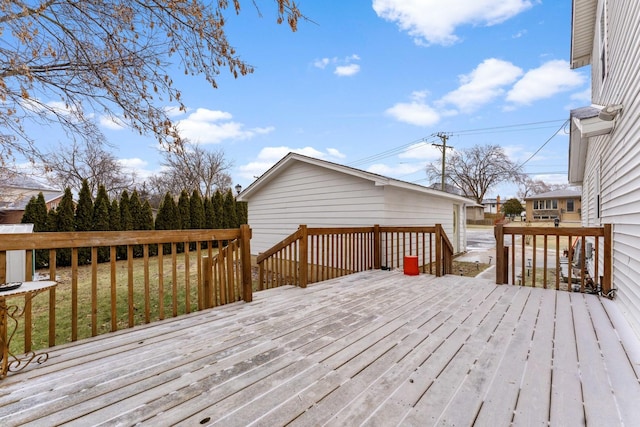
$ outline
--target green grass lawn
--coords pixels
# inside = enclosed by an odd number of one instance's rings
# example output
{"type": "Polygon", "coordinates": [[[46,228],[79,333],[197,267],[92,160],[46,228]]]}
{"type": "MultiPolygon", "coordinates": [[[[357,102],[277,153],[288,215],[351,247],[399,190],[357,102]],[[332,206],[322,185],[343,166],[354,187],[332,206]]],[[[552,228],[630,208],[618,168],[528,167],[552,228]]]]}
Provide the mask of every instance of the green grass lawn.
{"type": "MultiPolygon", "coordinates": [[[[158,257],[149,257],[149,290],[145,289],[144,259],[136,258],[133,262],[133,297],[134,325],[144,324],[148,318],[152,321],[187,313],[187,294],[190,304],[189,311],[196,311],[198,306],[197,271],[197,259],[195,251],[189,254],[188,276],[184,253],[176,256],[175,283],[174,288],[172,260],[170,255],[163,256],[163,316],[161,312],[158,257]],[[149,303],[147,308],[144,296],[149,293],[149,303]],[[187,292],[186,277],[189,277],[189,288],[187,292]]],[[[57,268],[55,297],[56,305],[56,320],[55,324],[57,345],[72,341],[72,267],[57,268]]],[[[90,265],[78,266],[77,281],[77,320],[78,324],[77,339],[83,339],[92,336],[92,270],[90,265]]],[[[97,335],[112,331],[111,298],[111,263],[104,263],[97,266],[97,291],[96,295],[97,335]]],[[[33,321],[32,338],[32,349],[48,347],[49,296],[46,292],[36,296],[32,301],[32,317],[33,321]]],[[[116,261],[115,275],[116,281],[116,323],[117,329],[129,328],[129,293],[127,260],[116,261]]],[[[24,348],[24,322],[21,320],[11,343],[12,352],[22,353],[24,348]]],[[[7,304],[24,305],[23,297],[7,298],[7,304]]],[[[48,274],[48,271],[38,271],[42,274],[48,274]]]]}

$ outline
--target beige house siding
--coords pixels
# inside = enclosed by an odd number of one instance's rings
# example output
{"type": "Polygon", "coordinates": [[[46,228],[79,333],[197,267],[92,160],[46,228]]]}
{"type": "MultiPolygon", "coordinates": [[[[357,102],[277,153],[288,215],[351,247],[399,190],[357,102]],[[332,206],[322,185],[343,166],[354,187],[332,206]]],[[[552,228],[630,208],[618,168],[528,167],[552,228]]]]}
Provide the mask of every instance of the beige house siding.
{"type": "Polygon", "coordinates": [[[581,212],[582,206],[580,197],[575,198],[563,199],[539,199],[526,201],[526,215],[527,221],[547,221],[555,219],[556,217],[563,221],[579,222],[581,219],[581,212]],[[549,209],[546,205],[550,203],[549,209]]]}

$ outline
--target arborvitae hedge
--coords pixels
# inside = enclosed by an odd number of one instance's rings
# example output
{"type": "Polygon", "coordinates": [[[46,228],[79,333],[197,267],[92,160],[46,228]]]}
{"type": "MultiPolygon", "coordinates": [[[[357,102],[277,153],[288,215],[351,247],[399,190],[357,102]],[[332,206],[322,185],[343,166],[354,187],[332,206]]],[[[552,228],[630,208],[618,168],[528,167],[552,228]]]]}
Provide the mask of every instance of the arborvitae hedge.
{"type": "MultiPolygon", "coordinates": [[[[94,203],[93,216],[93,231],[109,231],[110,227],[110,218],[109,216],[110,204],[108,195],[104,186],[100,185],[97,196],[94,203]]],[[[98,262],[109,262],[110,252],[108,247],[100,247],[98,250],[98,262]]]]}
{"type": "MultiPolygon", "coordinates": [[[[56,232],[83,231],[173,230],[189,228],[194,229],[236,228],[246,223],[247,214],[246,203],[237,202],[230,189],[224,193],[218,190],[212,197],[203,199],[198,191],[194,190],[190,196],[185,190],[181,193],[178,205],[170,193],[166,194],[161,204],[154,225],[153,212],[148,200],[141,201],[138,193],[134,190],[130,195],[125,189],[118,200],[110,201],[104,186],[99,188],[96,200],[92,201],[87,181],[85,180],[80,191],[77,205],[74,205],[71,189],[67,188],[58,207],[47,212],[46,203],[42,193],[31,199],[27,205],[22,219],[22,223],[33,223],[35,232],[49,231],[56,232]]],[[[57,266],[67,266],[71,264],[70,249],[57,249],[57,266]]],[[[36,252],[36,264],[39,269],[48,265],[48,250],[36,252]]],[[[89,263],[91,253],[89,248],[79,248],[79,264],[89,263]]],[[[107,247],[99,250],[99,261],[107,261],[110,255],[107,247]]],[[[117,259],[126,259],[126,247],[117,247],[117,259]]],[[[134,256],[142,256],[142,245],[135,245],[134,256]]],[[[150,245],[149,250],[150,255],[157,255],[157,247],[150,245]]]]}
{"type": "Polygon", "coordinates": [[[225,219],[225,228],[239,228],[238,220],[236,212],[236,205],[235,198],[231,189],[228,189],[224,196],[224,203],[223,208],[225,219]]]}
{"type": "Polygon", "coordinates": [[[190,198],[190,229],[200,229],[205,228],[205,211],[203,202],[199,192],[196,190],[194,190],[190,198]]]}
{"type": "Polygon", "coordinates": [[[131,214],[130,205],[130,200],[128,192],[124,190],[120,198],[120,215],[121,225],[120,230],[126,231],[133,230],[133,219],[131,214]]]}
{"type": "Polygon", "coordinates": [[[122,226],[121,222],[120,209],[119,204],[117,199],[114,199],[111,203],[109,213],[110,224],[109,229],[111,231],[120,231],[122,226]]]}
{"type": "Polygon", "coordinates": [[[47,231],[47,209],[45,200],[42,192],[40,192],[37,197],[32,197],[26,206],[21,223],[29,223],[34,225],[33,232],[38,232],[47,231]]]}
{"type": "MultiPolygon", "coordinates": [[[[33,232],[40,232],[47,231],[47,209],[45,200],[42,192],[40,192],[37,197],[32,197],[26,206],[21,222],[27,224],[33,224],[33,232]]],[[[37,250],[35,254],[35,262],[36,268],[43,268],[49,265],[49,254],[48,250],[37,250]]]]}
{"type": "MultiPolygon", "coordinates": [[[[60,232],[69,232],[75,230],[74,211],[74,206],[73,197],[70,189],[67,188],[61,201],[57,208],[55,218],[55,225],[54,230],[60,232]]],[[[71,265],[71,249],[58,249],[56,252],[56,265],[61,266],[67,266],[71,265]]]]}
{"type": "Polygon", "coordinates": [[[191,228],[190,225],[190,206],[189,195],[186,190],[182,190],[182,191],[179,197],[178,204],[179,217],[180,225],[179,229],[187,229],[191,228]]]}
{"type": "Polygon", "coordinates": [[[223,208],[224,202],[222,193],[218,189],[212,198],[214,214],[214,228],[226,228],[226,222],[224,213],[223,208]]]}
{"type": "Polygon", "coordinates": [[[75,210],[75,231],[89,231],[93,229],[93,203],[87,180],[83,180],[81,189],[78,198],[78,203],[75,210]]]}
{"type": "Polygon", "coordinates": [[[205,219],[204,228],[210,229],[214,229],[216,224],[215,213],[213,203],[211,198],[205,198],[204,203],[204,211],[205,219]]]}
{"type": "Polygon", "coordinates": [[[155,226],[155,230],[172,230],[179,229],[179,221],[178,210],[174,200],[170,193],[166,193],[165,197],[161,203],[156,217],[155,226]]]}

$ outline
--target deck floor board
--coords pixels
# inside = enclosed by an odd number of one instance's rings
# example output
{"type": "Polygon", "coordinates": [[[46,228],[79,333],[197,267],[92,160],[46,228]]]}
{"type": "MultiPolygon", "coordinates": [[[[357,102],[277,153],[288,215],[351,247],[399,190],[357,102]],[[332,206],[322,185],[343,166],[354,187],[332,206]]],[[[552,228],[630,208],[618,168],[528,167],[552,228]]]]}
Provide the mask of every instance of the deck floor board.
{"type": "Polygon", "coordinates": [[[236,303],[52,348],[48,362],[9,375],[0,384],[0,425],[137,425],[304,426],[329,425],[488,425],[602,425],[637,424],[640,420],[640,383],[637,363],[640,344],[612,302],[595,296],[493,284],[485,280],[450,276],[439,278],[430,275],[408,276],[396,271],[368,271],[299,288],[288,286],[256,293],[252,303],[236,303]]]}

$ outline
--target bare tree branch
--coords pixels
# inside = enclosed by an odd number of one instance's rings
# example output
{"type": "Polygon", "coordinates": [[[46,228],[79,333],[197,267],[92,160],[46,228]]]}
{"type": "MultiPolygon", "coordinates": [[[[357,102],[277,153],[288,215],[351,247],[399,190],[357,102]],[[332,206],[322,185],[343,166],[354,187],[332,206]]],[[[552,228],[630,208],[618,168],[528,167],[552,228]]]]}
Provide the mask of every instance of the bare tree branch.
{"type": "MultiPolygon", "coordinates": [[[[104,114],[113,117],[140,133],[153,134],[161,144],[181,144],[181,139],[165,109],[171,103],[184,110],[179,89],[175,86],[171,75],[179,63],[186,75],[202,75],[215,89],[217,77],[224,68],[235,77],[253,72],[253,68],[240,58],[228,40],[225,31],[227,15],[240,12],[240,1],[219,0],[211,2],[201,0],[185,1],[158,0],[0,0],[0,144],[0,161],[19,153],[34,154],[35,148],[28,130],[30,121],[57,123],[70,132],[82,136],[81,127],[95,115],[104,114]],[[64,107],[53,107],[54,103],[64,107]]],[[[277,11],[276,20],[280,23],[286,21],[292,30],[296,31],[298,19],[303,18],[294,0],[275,0],[277,11]]]]}
{"type": "Polygon", "coordinates": [[[82,180],[87,179],[93,197],[97,194],[98,189],[102,184],[111,196],[119,195],[125,189],[130,191],[135,188],[136,180],[136,175],[132,172],[127,173],[114,155],[106,150],[103,143],[94,140],[90,143],[80,143],[74,140],[72,144],[62,144],[54,151],[43,157],[43,163],[50,182],[55,185],[62,188],[68,187],[78,192],[82,185],[82,180]]]}
{"type": "MultiPolygon", "coordinates": [[[[485,195],[490,189],[503,182],[510,180],[518,182],[522,179],[522,172],[516,163],[510,160],[502,148],[496,145],[477,145],[467,149],[456,151],[448,157],[445,167],[445,178],[462,191],[464,195],[481,203],[485,195]]],[[[426,171],[429,179],[439,179],[441,175],[441,167],[439,161],[427,165],[426,171]]]]}

